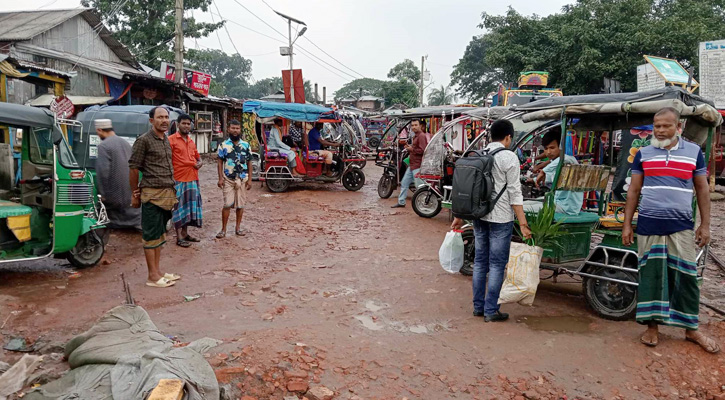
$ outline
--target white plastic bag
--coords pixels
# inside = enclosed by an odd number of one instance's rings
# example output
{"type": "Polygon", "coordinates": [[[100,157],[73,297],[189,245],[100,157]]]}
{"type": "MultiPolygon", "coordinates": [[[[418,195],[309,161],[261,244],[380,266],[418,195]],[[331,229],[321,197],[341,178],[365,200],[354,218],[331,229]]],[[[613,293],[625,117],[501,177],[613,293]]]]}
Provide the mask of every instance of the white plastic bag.
{"type": "Polygon", "coordinates": [[[458,273],[463,265],[464,259],[464,245],[461,233],[462,232],[453,230],[447,233],[439,251],[439,260],[443,269],[450,273],[458,273]]]}
{"type": "Polygon", "coordinates": [[[532,305],[540,279],[539,268],[543,252],[543,248],[531,246],[521,243],[511,243],[511,247],[507,266],[505,279],[499,297],[498,304],[513,303],[517,302],[523,305],[532,305]]]}

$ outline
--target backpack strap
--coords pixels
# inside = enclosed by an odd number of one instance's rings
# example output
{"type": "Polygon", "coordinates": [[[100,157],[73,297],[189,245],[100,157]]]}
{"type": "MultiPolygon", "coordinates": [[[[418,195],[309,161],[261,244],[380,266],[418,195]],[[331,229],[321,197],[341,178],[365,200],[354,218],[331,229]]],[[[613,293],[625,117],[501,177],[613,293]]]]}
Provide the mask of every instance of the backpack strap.
{"type": "MultiPolygon", "coordinates": [[[[493,202],[494,204],[497,203],[500,198],[506,190],[507,188],[507,184],[509,183],[505,182],[501,190],[497,195],[493,202]]],[[[511,151],[505,147],[501,147],[494,150],[487,154],[493,157],[498,153],[506,150],[511,151]]]]}

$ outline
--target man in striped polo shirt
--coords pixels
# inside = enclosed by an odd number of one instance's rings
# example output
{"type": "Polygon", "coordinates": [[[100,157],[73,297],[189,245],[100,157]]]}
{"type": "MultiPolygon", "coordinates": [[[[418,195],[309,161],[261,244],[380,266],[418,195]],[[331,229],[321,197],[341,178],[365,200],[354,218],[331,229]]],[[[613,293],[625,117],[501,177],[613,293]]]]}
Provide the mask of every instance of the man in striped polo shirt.
{"type": "Polygon", "coordinates": [[[656,346],[658,342],[658,324],[684,328],[687,340],[698,344],[709,353],[717,353],[720,349],[718,344],[698,331],[699,305],[700,294],[697,279],[696,244],[701,247],[710,242],[710,203],[706,164],[699,145],[681,139],[682,124],[678,110],[668,107],[657,112],[654,117],[654,129],[651,145],[640,149],[632,164],[632,179],[628,192],[622,236],[624,245],[629,246],[634,240],[632,224],[634,214],[639,204],[639,212],[636,229],[639,258],[639,279],[636,321],[649,326],[640,341],[649,346],[656,346]],[[697,198],[701,219],[700,226],[693,232],[694,226],[692,202],[694,189],[697,198]]]}

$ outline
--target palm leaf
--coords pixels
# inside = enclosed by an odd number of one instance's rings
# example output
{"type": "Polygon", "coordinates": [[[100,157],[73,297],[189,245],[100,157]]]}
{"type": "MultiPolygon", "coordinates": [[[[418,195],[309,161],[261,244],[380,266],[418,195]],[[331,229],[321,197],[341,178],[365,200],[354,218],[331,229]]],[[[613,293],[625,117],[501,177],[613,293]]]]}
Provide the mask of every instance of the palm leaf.
{"type": "MultiPolygon", "coordinates": [[[[542,208],[539,212],[525,212],[527,221],[531,230],[533,245],[543,248],[551,248],[555,247],[561,249],[560,239],[564,236],[570,234],[562,228],[562,222],[553,222],[556,208],[551,197],[547,196],[542,208]]],[[[517,224],[517,233],[519,237],[523,237],[520,230],[517,224]]]]}

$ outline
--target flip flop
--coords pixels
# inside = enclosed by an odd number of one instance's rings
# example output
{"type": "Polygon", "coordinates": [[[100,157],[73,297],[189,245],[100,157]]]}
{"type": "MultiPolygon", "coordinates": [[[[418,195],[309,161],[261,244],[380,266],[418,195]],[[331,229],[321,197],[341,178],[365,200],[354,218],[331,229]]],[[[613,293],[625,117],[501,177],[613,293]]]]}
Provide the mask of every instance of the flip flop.
{"type": "Polygon", "coordinates": [[[224,238],[226,236],[226,232],[224,231],[219,231],[221,232],[217,233],[216,238],[219,239],[224,238]]]}
{"type": "Polygon", "coordinates": [[[196,242],[196,243],[200,242],[200,239],[195,238],[189,235],[188,235],[183,239],[189,242],[196,242]]]}
{"type": "Polygon", "coordinates": [[[234,233],[238,236],[244,236],[246,235],[246,231],[243,229],[239,229],[241,230],[238,230],[234,233]]]}
{"type": "Polygon", "coordinates": [[[705,336],[701,334],[700,338],[704,338],[704,343],[702,343],[696,339],[688,337],[686,337],[686,340],[694,343],[698,345],[703,348],[706,352],[712,354],[716,354],[720,352],[720,347],[713,339],[709,337],[705,337],[705,336]]]}
{"type": "Polygon", "coordinates": [[[146,284],[147,286],[159,288],[164,288],[172,286],[176,283],[175,282],[170,280],[165,277],[161,277],[158,281],[154,282],[147,281],[146,284]]]}
{"type": "Polygon", "coordinates": [[[170,273],[165,273],[163,277],[170,281],[176,281],[181,279],[181,276],[176,274],[170,273]]]}
{"type": "Polygon", "coordinates": [[[182,248],[187,248],[191,246],[191,243],[189,242],[184,239],[180,239],[176,241],[177,246],[184,247],[182,248]]]}
{"type": "Polygon", "coordinates": [[[656,347],[658,344],[658,339],[656,339],[653,341],[652,342],[645,340],[644,336],[643,335],[640,339],[640,342],[650,347],[656,347]]]}

